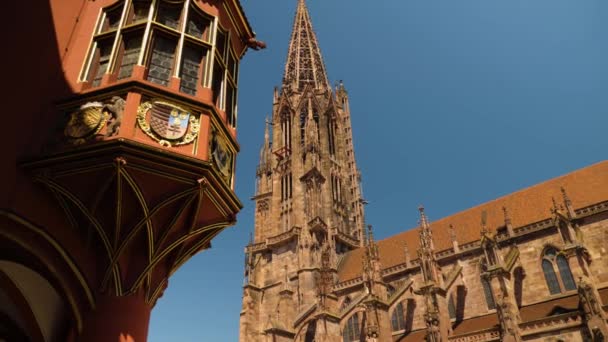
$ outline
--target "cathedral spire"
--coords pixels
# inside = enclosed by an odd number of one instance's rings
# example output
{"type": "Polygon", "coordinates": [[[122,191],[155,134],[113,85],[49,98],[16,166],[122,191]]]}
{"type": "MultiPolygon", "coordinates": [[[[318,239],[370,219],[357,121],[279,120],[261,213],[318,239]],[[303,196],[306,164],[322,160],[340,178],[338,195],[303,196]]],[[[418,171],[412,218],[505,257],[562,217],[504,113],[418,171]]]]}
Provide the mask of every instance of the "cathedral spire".
{"type": "Polygon", "coordinates": [[[313,30],[311,20],[304,0],[298,0],[292,33],[289,45],[288,55],[283,80],[283,87],[293,86],[298,90],[302,90],[306,84],[311,84],[314,88],[325,89],[330,89],[329,84],[321,54],[315,34],[313,30]]]}

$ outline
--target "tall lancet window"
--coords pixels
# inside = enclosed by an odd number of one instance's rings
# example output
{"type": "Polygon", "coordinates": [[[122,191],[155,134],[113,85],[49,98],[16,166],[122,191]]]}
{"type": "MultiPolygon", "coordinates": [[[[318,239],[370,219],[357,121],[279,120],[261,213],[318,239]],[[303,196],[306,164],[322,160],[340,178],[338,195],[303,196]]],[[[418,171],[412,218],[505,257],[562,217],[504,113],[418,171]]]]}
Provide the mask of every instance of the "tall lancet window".
{"type": "Polygon", "coordinates": [[[403,303],[399,302],[396,307],[395,307],[391,316],[391,321],[392,331],[397,331],[404,330],[405,328],[405,323],[404,314],[403,303]]]}
{"type": "Polygon", "coordinates": [[[451,320],[455,320],[456,318],[456,304],[454,298],[454,297],[451,293],[448,298],[448,310],[449,316],[451,320]]]}
{"type": "Polygon", "coordinates": [[[492,310],[496,308],[491,286],[488,280],[482,277],[481,281],[486,303],[488,310],[492,310]]]}
{"type": "Polygon", "coordinates": [[[343,335],[343,342],[356,342],[360,341],[360,337],[361,333],[359,324],[359,320],[358,313],[354,313],[348,320],[344,328],[343,335]]]}
{"type": "Polygon", "coordinates": [[[328,121],[328,125],[327,123],[328,129],[327,128],[328,134],[328,138],[329,152],[331,156],[334,156],[336,152],[335,141],[335,123],[333,119],[329,118],[328,121]]]}
{"type": "Polygon", "coordinates": [[[307,118],[308,112],[308,108],[306,105],[302,105],[300,108],[300,142],[301,146],[304,146],[305,136],[305,126],[307,118]]]}
{"type": "Polygon", "coordinates": [[[283,147],[285,147],[290,150],[291,150],[291,116],[288,109],[287,111],[287,109],[282,112],[281,117],[282,139],[283,147]]]}

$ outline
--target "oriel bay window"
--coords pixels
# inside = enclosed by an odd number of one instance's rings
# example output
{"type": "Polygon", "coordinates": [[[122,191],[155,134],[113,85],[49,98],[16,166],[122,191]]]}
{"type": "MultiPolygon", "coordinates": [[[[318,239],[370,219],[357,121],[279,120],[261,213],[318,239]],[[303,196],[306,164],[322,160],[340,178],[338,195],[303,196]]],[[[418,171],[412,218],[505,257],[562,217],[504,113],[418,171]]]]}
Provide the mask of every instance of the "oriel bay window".
{"type": "Polygon", "coordinates": [[[179,91],[189,95],[197,95],[197,88],[203,87],[211,88],[216,105],[227,113],[227,122],[234,126],[236,121],[236,98],[238,63],[235,53],[230,48],[230,38],[227,30],[220,29],[217,18],[204,13],[192,0],[125,0],[117,3],[102,10],[92,39],[90,48],[80,76],[80,81],[89,82],[92,87],[100,86],[104,74],[110,74],[119,80],[131,77],[135,65],[146,66],[145,80],[165,86],[169,85],[172,77],[179,78],[179,91]],[[215,43],[215,59],[210,57],[215,43]]]}

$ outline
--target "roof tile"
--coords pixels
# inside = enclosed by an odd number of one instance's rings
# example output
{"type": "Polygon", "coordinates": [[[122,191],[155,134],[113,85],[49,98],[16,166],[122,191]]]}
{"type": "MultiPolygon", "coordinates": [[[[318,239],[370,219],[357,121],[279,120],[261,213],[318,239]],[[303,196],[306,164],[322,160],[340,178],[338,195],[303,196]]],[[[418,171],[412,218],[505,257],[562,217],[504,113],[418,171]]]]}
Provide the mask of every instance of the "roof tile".
{"type": "MultiPolygon", "coordinates": [[[[431,223],[435,248],[437,252],[451,248],[452,244],[448,231],[449,225],[453,225],[458,243],[461,245],[479,240],[481,215],[484,210],[487,214],[487,226],[493,230],[504,226],[504,219],[503,206],[508,209],[513,227],[520,227],[549,218],[552,205],[552,196],[561,202],[562,196],[560,188],[564,187],[573,205],[577,209],[585,207],[608,200],[608,161],[603,161],[595,164],[496,199],[452,215],[431,223]]],[[[418,226],[378,242],[382,267],[387,268],[405,263],[404,247],[407,242],[412,259],[416,258],[414,252],[419,247],[418,226]]],[[[359,248],[348,253],[340,264],[339,271],[339,281],[346,281],[358,277],[361,273],[363,249],[359,248]]]]}

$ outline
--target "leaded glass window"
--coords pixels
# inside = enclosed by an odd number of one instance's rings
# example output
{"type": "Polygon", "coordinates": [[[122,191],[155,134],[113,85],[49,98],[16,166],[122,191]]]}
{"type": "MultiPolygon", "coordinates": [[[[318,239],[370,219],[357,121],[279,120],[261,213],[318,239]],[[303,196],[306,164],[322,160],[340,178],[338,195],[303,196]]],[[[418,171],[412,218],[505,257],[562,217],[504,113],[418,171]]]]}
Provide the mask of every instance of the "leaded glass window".
{"type": "Polygon", "coordinates": [[[456,319],[456,307],[453,295],[450,295],[448,299],[448,311],[450,319],[456,319]]]}
{"type": "Polygon", "coordinates": [[[561,279],[565,289],[567,291],[576,289],[576,285],[567,260],[564,255],[559,255],[556,259],[557,264],[561,279]]]}
{"type": "Polygon", "coordinates": [[[546,259],[545,258],[542,262],[542,266],[544,275],[550,292],[552,294],[556,294],[561,292],[555,271],[552,262],[546,259]]]}
{"type": "Polygon", "coordinates": [[[121,79],[130,77],[132,73],[133,67],[137,64],[141,49],[142,41],[143,31],[139,31],[141,32],[136,32],[130,35],[126,35],[123,43],[122,52],[121,62],[117,78],[121,79]]]}
{"type": "Polygon", "coordinates": [[[403,305],[400,301],[394,309],[391,318],[392,329],[393,331],[397,331],[404,330],[405,328],[405,323],[403,305]]]}
{"type": "Polygon", "coordinates": [[[177,42],[170,38],[160,35],[154,40],[154,45],[151,52],[147,79],[152,82],[167,86],[170,80],[172,68],[173,68],[177,42]]]}
{"type": "Polygon", "coordinates": [[[550,294],[557,294],[563,291],[568,291],[576,289],[576,285],[567,259],[563,254],[558,254],[554,248],[549,248],[544,251],[542,262],[542,267],[549,290],[550,294]],[[556,273],[556,267],[560,274],[556,273]]]}
{"type": "Polygon", "coordinates": [[[353,314],[348,320],[344,328],[343,335],[343,342],[355,342],[360,340],[360,331],[358,314],[353,314]]]}
{"type": "Polygon", "coordinates": [[[482,286],[488,310],[492,310],[496,308],[491,286],[488,280],[482,278],[481,281],[482,286]]]}
{"type": "MultiPolygon", "coordinates": [[[[145,77],[148,81],[168,87],[172,78],[179,78],[179,91],[191,95],[196,95],[198,87],[211,87],[209,56],[212,50],[213,43],[212,39],[216,20],[201,10],[194,1],[186,8],[188,2],[177,0],[123,0],[103,9],[98,21],[89,52],[80,77],[80,81],[89,82],[93,88],[101,85],[104,74],[113,74],[118,81],[132,76],[135,65],[146,67],[145,77]]],[[[217,72],[220,86],[217,95],[226,93],[226,101],[232,103],[230,113],[232,117],[231,124],[235,124],[234,108],[236,104],[236,77],[237,62],[232,51],[230,63],[231,88],[224,90],[224,71],[217,72]]],[[[223,30],[219,48],[224,52],[220,57],[225,61],[229,50],[229,39],[228,32],[223,30]]],[[[218,107],[225,108],[223,101],[218,103],[218,107]]],[[[225,64],[219,68],[225,70],[225,64]]]]}

